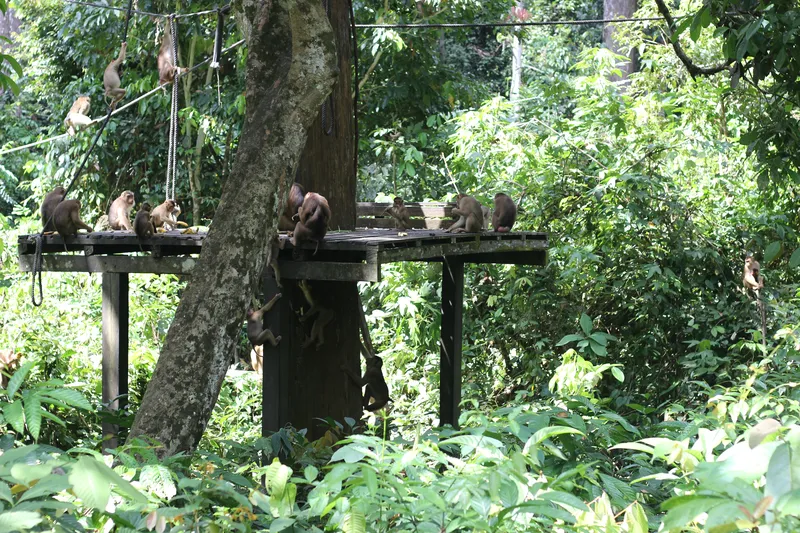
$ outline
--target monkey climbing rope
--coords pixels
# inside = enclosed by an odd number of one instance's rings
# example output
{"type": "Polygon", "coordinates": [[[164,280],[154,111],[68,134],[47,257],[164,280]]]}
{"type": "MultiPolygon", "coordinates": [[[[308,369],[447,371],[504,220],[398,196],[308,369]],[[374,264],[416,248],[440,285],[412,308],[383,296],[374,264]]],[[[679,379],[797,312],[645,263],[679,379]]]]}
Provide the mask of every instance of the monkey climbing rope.
{"type": "MultiPolygon", "coordinates": [[[[41,306],[43,302],[42,277],[42,249],[45,229],[52,220],[56,210],[50,214],[49,220],[43,221],[43,228],[36,237],[36,244],[30,293],[32,302],[35,307],[41,306]],[[35,290],[37,283],[37,275],[38,279],[39,296],[38,303],[36,297],[35,290]]],[[[114,111],[114,107],[110,104],[105,118],[93,141],[80,164],[66,188],[61,200],[63,202],[85,167],[89,157],[96,146],[114,111]]],[[[133,0],[129,0],[124,30],[123,33],[121,43],[127,42],[127,37],[131,12],[133,5],[133,0]]]]}
{"type": "Polygon", "coordinates": [[[168,157],[165,190],[166,200],[175,198],[176,157],[178,120],[178,84],[179,72],[177,68],[178,63],[177,58],[177,43],[176,24],[174,16],[169,16],[169,29],[164,31],[170,31],[172,46],[171,54],[172,56],[172,63],[175,69],[172,84],[172,94],[169,138],[168,157]]]}

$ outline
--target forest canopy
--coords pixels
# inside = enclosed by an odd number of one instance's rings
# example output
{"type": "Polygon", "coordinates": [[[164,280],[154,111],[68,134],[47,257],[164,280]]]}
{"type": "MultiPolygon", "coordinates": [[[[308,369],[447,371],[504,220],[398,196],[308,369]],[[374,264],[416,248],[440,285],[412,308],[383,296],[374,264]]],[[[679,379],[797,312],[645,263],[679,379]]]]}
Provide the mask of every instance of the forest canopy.
{"type": "MultiPolygon", "coordinates": [[[[515,230],[547,232],[549,243],[546,266],[475,264],[465,266],[461,413],[458,427],[439,426],[441,263],[384,264],[380,282],[358,284],[366,319],[392,399],[387,408],[355,418],[320,420],[325,436],[312,440],[310,428],[288,427],[261,435],[262,382],[243,327],[237,328],[221,388],[196,450],[163,457],[152,440],[131,438],[104,454],[103,422],[116,424],[127,437],[188,286],[183,275],[130,275],[129,395],[123,411],[112,411],[102,398],[101,278],[93,274],[44,272],[44,305],[30,305],[31,278],[18,266],[17,237],[41,231],[40,205],[47,193],[69,181],[94,142],[97,126],[66,135],[64,120],[78,95],[91,98],[90,117],[105,118],[103,74],[125,31],[127,3],[55,1],[0,2],[0,410],[0,532],[25,531],[626,531],[795,531],[800,529],[800,338],[800,217],[800,7],[796,0],[614,1],[353,1],[357,40],[358,66],[351,65],[358,109],[357,202],[453,202],[460,191],[491,207],[495,192],[506,192],[518,206],[515,230]],[[760,264],[763,288],[744,281],[747,256],[760,264]]],[[[266,103],[252,99],[253,37],[240,15],[257,1],[237,2],[225,20],[219,69],[209,68],[217,27],[216,2],[137,0],[135,9],[148,14],[210,12],[177,20],[179,65],[196,69],[179,78],[175,189],[187,225],[213,229],[225,186],[235,173],[248,111],[266,103]]],[[[156,206],[166,195],[172,88],[160,86],[156,56],[169,20],[143,14],[129,19],[121,105],[153,92],[110,118],[69,196],[80,200],[82,218],[93,226],[125,189],[156,206]]]]}

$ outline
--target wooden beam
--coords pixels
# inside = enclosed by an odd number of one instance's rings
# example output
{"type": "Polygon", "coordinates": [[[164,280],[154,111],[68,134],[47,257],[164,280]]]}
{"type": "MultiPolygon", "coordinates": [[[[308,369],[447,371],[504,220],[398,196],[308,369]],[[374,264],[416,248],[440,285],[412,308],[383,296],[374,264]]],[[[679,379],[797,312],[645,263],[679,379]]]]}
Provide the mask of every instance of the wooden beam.
{"type": "Polygon", "coordinates": [[[339,281],[367,281],[376,282],[381,280],[379,263],[355,263],[319,261],[278,261],[281,279],[339,281]]]}
{"type": "MultiPolygon", "coordinates": [[[[456,203],[426,202],[404,202],[410,217],[441,218],[453,218],[452,209],[456,207],[456,203]]],[[[356,206],[358,217],[383,216],[390,216],[385,214],[385,210],[393,205],[392,203],[364,202],[358,202],[356,206]]]]}
{"type": "MultiPolygon", "coordinates": [[[[128,274],[123,273],[104,273],[102,281],[102,402],[113,412],[124,408],[127,403],[128,385],[128,337],[129,315],[128,274]]],[[[119,427],[115,424],[103,421],[102,426],[104,440],[103,449],[116,448],[118,444],[117,438],[119,427]]]]}
{"type": "Polygon", "coordinates": [[[448,258],[443,262],[442,297],[441,307],[442,311],[440,349],[440,425],[449,424],[457,428],[460,412],[462,361],[462,327],[463,305],[464,271],[464,263],[457,258],[448,258]]]}
{"type": "MultiPolygon", "coordinates": [[[[115,273],[143,273],[166,274],[190,274],[197,262],[197,258],[187,257],[168,257],[158,258],[146,256],[90,256],[59,254],[59,255],[42,255],[42,271],[65,272],[115,273]]],[[[18,257],[21,272],[29,272],[32,270],[34,255],[22,255],[18,257]]]]}
{"type": "MultiPolygon", "coordinates": [[[[430,229],[432,230],[449,228],[454,222],[452,219],[434,218],[421,219],[414,218],[410,219],[412,229],[430,229]]],[[[395,220],[392,218],[366,218],[358,217],[356,227],[359,228],[384,228],[395,229],[395,220]]]]}
{"type": "Polygon", "coordinates": [[[421,246],[383,249],[380,255],[384,263],[392,262],[428,260],[448,256],[469,256],[476,262],[493,262],[490,257],[494,254],[528,252],[532,250],[547,250],[547,240],[479,240],[477,235],[471,239],[464,239],[464,237],[453,237],[453,242],[440,242],[435,244],[424,241],[421,246]]]}

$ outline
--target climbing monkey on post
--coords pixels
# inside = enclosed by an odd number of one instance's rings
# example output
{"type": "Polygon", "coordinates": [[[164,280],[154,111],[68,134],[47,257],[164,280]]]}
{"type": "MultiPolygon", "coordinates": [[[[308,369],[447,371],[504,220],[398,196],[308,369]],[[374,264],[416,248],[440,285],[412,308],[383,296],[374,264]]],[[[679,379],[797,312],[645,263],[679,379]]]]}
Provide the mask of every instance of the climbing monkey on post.
{"type": "Polygon", "coordinates": [[[303,202],[298,211],[299,219],[294,229],[291,241],[294,246],[303,241],[309,241],[314,242],[318,245],[314,253],[318,250],[319,242],[323,240],[328,228],[328,222],[331,216],[331,211],[327,201],[323,196],[313,192],[308,192],[305,196],[303,202]]]}
{"type": "Polygon", "coordinates": [[[91,119],[87,115],[90,108],[90,100],[88,96],[79,96],[74,102],[67,115],[64,120],[64,123],[70,136],[76,136],[76,127],[80,126],[84,127],[91,123],[91,119]]]}
{"type": "Polygon", "coordinates": [[[127,94],[125,89],[120,88],[121,81],[118,70],[119,67],[124,60],[126,54],[127,42],[122,42],[119,56],[108,65],[104,72],[103,79],[106,98],[111,97],[111,101],[109,105],[114,108],[118,102],[127,94]]]}
{"type": "Polygon", "coordinates": [[[377,411],[382,408],[390,401],[388,386],[382,373],[382,359],[376,355],[366,359],[366,369],[362,378],[358,376],[345,366],[341,366],[341,370],[347,374],[353,383],[360,387],[366,387],[363,394],[362,401],[363,408],[371,412],[377,411]]]}
{"type": "Polygon", "coordinates": [[[273,347],[278,345],[282,337],[280,336],[275,337],[269,328],[263,328],[263,315],[271,309],[282,296],[282,293],[277,293],[269,302],[259,309],[250,308],[247,312],[247,331],[248,339],[254,347],[263,345],[265,341],[270,343],[273,347]]]}
{"type": "Polygon", "coordinates": [[[334,312],[317,304],[313,298],[311,293],[311,289],[306,280],[301,280],[298,285],[310,306],[309,310],[302,315],[299,320],[303,324],[315,316],[317,317],[312,326],[309,337],[303,342],[302,347],[304,350],[314,344],[317,350],[324,344],[324,327],[334,319],[334,312]]]}

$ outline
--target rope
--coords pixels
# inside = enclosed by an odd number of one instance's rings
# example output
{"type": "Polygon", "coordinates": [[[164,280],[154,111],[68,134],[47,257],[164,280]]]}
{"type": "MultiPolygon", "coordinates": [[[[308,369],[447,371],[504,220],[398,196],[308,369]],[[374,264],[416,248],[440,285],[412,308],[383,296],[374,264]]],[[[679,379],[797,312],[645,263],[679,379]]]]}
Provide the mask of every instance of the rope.
{"type": "Polygon", "coordinates": [[[526,26],[581,25],[606,24],[660,21],[665,20],[660,17],[643,17],[638,18],[596,19],[534,21],[524,22],[520,21],[514,22],[480,23],[407,23],[385,24],[355,24],[355,27],[361,29],[381,29],[404,28],[480,28],[501,27],[526,26]]]}
{"type": "Polygon", "coordinates": [[[355,133],[354,138],[354,166],[355,182],[358,183],[358,161],[359,139],[358,116],[359,86],[358,57],[358,50],[357,33],[355,19],[354,9],[352,0],[348,0],[350,14],[351,32],[353,43],[353,61],[355,77],[355,84],[353,100],[354,126],[355,133]]]}
{"type": "MultiPolygon", "coordinates": [[[[178,120],[178,80],[179,76],[174,74],[172,84],[172,95],[169,136],[168,158],[165,191],[167,200],[174,199],[176,171],[176,158],[178,120]]],[[[172,55],[173,65],[177,70],[177,35],[174,16],[169,18],[169,29],[172,40],[172,55]]]]}
{"type": "MultiPolygon", "coordinates": [[[[149,17],[168,18],[173,17],[178,19],[211,14],[216,13],[219,9],[213,9],[196,12],[181,14],[165,14],[149,12],[145,11],[121,8],[100,4],[77,0],[62,0],[66,3],[114,11],[127,11],[132,14],[149,17]]],[[[227,5],[224,9],[226,10],[231,7],[227,5]]]]}
{"type": "Polygon", "coordinates": [[[215,69],[220,69],[220,61],[223,37],[224,21],[224,14],[222,9],[217,10],[217,25],[215,33],[215,39],[212,60],[209,67],[215,69]]]}

